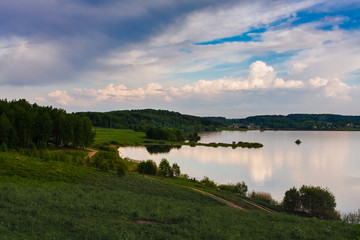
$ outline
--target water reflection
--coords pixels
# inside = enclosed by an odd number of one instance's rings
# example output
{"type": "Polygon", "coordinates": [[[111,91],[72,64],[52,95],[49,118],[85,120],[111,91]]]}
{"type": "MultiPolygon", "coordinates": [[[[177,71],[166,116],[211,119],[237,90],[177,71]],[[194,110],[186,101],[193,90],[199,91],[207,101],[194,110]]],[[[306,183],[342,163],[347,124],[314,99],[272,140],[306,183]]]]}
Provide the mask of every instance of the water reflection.
{"type": "Polygon", "coordinates": [[[145,147],[149,154],[155,154],[168,153],[172,150],[170,149],[179,149],[183,146],[179,145],[147,145],[145,147]]]}
{"type": "Polygon", "coordinates": [[[283,198],[285,191],[294,186],[299,187],[304,184],[327,187],[335,194],[339,209],[343,211],[354,211],[360,208],[360,165],[358,159],[360,155],[360,132],[258,132],[254,131],[248,132],[229,132],[225,131],[202,135],[202,142],[219,142],[246,141],[263,143],[264,147],[260,149],[248,149],[215,148],[198,146],[194,147],[184,146],[180,149],[174,149],[166,153],[150,155],[145,148],[134,147],[120,148],[120,155],[140,160],[152,159],[159,163],[162,158],[167,158],[171,164],[175,162],[180,165],[182,172],[198,179],[207,176],[219,183],[233,183],[245,180],[251,190],[270,192],[275,199],[279,200],[283,198]],[[297,138],[303,142],[299,145],[294,143],[297,138]]]}

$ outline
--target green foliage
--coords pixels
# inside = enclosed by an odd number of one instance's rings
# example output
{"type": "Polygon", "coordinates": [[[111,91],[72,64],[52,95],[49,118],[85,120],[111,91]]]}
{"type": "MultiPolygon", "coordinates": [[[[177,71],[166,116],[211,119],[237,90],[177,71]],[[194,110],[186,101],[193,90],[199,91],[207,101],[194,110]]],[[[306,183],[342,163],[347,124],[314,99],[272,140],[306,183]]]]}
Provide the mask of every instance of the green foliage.
{"type": "Polygon", "coordinates": [[[181,142],[185,140],[185,135],[179,130],[174,130],[170,128],[154,127],[149,127],[149,128],[146,132],[146,137],[151,139],[155,139],[171,141],[181,142]]]}
{"type": "Polygon", "coordinates": [[[353,224],[360,224],[360,209],[357,210],[359,211],[351,213],[343,214],[342,218],[344,222],[350,223],[353,224]]]}
{"type": "Polygon", "coordinates": [[[158,173],[160,176],[167,177],[173,177],[173,173],[174,174],[167,159],[163,158],[160,163],[159,165],[159,169],[158,173]]]}
{"type": "Polygon", "coordinates": [[[248,192],[248,187],[244,181],[243,180],[240,184],[240,182],[235,185],[236,189],[236,192],[243,196],[246,196],[247,190],[248,192]]]}
{"type": "Polygon", "coordinates": [[[141,161],[138,165],[138,172],[141,174],[156,175],[157,171],[157,167],[156,163],[152,160],[149,160],[145,161],[141,161]]]}
{"type": "Polygon", "coordinates": [[[191,133],[193,134],[189,134],[188,133],[187,138],[190,142],[197,142],[202,138],[197,134],[199,133],[191,133]]]}
{"type": "Polygon", "coordinates": [[[338,219],[340,218],[338,214],[335,210],[336,204],[335,200],[335,196],[328,190],[320,187],[316,187],[303,185],[299,190],[302,208],[302,210],[312,217],[316,217],[322,219],[338,219]]]}
{"type": "Polygon", "coordinates": [[[294,187],[287,191],[286,192],[283,201],[283,206],[285,210],[285,211],[294,213],[299,211],[301,206],[301,202],[300,195],[299,191],[294,187]]]}
{"type": "Polygon", "coordinates": [[[330,114],[290,114],[286,116],[282,115],[270,115],[254,116],[248,117],[244,119],[239,119],[227,120],[227,125],[236,124],[257,126],[263,129],[285,129],[308,130],[326,130],[324,129],[333,130],[339,130],[355,129],[359,130],[360,126],[360,116],[346,116],[330,114]]]}
{"type": "Polygon", "coordinates": [[[260,201],[266,203],[274,203],[274,201],[270,193],[263,192],[259,192],[251,191],[253,192],[249,193],[249,197],[258,201],[260,201]]]}
{"type": "Polygon", "coordinates": [[[120,164],[122,165],[118,166],[117,170],[117,174],[120,178],[121,177],[125,176],[128,169],[127,168],[125,164],[120,164]]]}
{"type": "Polygon", "coordinates": [[[212,180],[210,180],[207,176],[203,176],[205,177],[199,182],[202,184],[207,187],[213,188],[217,188],[217,184],[212,180]]]}
{"type": "Polygon", "coordinates": [[[289,212],[305,214],[306,216],[319,218],[320,219],[329,219],[340,220],[340,215],[335,209],[336,206],[335,197],[329,190],[318,186],[319,187],[309,186],[304,185],[298,190],[294,187],[286,192],[283,201],[283,205],[285,210],[289,212]]]}
{"type": "Polygon", "coordinates": [[[173,172],[173,176],[176,177],[180,177],[181,173],[180,167],[177,163],[173,163],[171,170],[173,172]]]}
{"type": "Polygon", "coordinates": [[[7,146],[5,142],[2,142],[0,146],[0,151],[5,152],[9,151],[8,150],[7,146]]]}
{"type": "Polygon", "coordinates": [[[77,115],[90,118],[94,126],[99,127],[122,129],[132,129],[136,131],[141,131],[145,132],[149,127],[157,127],[179,129],[186,133],[190,133],[204,131],[213,131],[224,126],[221,122],[212,119],[181,114],[180,113],[164,110],[143,109],[145,110],[134,110],[114,111],[102,113],[103,112],[82,112],[76,113],[77,115]]]}
{"type": "Polygon", "coordinates": [[[108,171],[112,170],[116,171],[120,168],[124,168],[124,170],[126,169],[125,165],[115,149],[112,151],[105,151],[101,150],[91,158],[90,165],[104,171],[108,171]]]}
{"type": "Polygon", "coordinates": [[[218,147],[231,147],[234,149],[238,147],[247,148],[261,148],[264,146],[260,143],[258,143],[242,142],[241,141],[236,144],[220,143],[210,142],[212,143],[201,143],[189,142],[189,145],[192,146],[205,146],[217,148],[218,147]]]}
{"type": "Polygon", "coordinates": [[[11,149],[19,148],[44,149],[50,143],[60,146],[81,147],[89,146],[93,142],[94,136],[90,119],[81,117],[74,114],[68,114],[63,110],[50,107],[41,107],[35,104],[31,105],[25,100],[21,100],[8,102],[7,100],[0,100],[0,144],[4,142],[11,149]]]}
{"type": "Polygon", "coordinates": [[[235,184],[223,184],[218,186],[221,190],[228,191],[233,193],[237,193],[241,195],[242,196],[246,196],[247,190],[248,192],[248,187],[244,181],[240,182],[242,183],[239,182],[235,184]]]}

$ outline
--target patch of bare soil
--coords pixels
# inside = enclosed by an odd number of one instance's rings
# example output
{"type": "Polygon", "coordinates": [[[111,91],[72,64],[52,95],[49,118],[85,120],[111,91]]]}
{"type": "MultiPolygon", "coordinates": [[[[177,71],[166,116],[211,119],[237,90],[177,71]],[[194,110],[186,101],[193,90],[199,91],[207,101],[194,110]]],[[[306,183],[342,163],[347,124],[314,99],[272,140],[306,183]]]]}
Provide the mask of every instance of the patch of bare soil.
{"type": "Polygon", "coordinates": [[[137,224],[148,225],[159,224],[161,223],[147,220],[139,219],[135,219],[137,220],[132,220],[132,222],[137,224]]]}
{"type": "Polygon", "coordinates": [[[93,149],[87,148],[84,149],[90,151],[86,157],[84,158],[89,157],[90,158],[94,156],[98,151],[93,149]]]}

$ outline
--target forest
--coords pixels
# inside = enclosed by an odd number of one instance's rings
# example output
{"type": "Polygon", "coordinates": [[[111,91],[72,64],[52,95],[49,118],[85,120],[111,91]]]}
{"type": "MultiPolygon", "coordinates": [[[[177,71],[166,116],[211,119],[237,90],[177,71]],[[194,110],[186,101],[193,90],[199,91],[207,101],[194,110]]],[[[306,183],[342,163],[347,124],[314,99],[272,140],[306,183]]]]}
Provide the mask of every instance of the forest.
{"type": "Polygon", "coordinates": [[[218,121],[209,118],[186,115],[175,112],[164,110],[144,109],[142,110],[128,110],[105,112],[80,112],[76,113],[78,116],[91,118],[90,119],[92,123],[95,127],[101,127],[123,129],[133,129],[133,130],[146,132],[151,127],[163,127],[181,130],[185,133],[193,133],[203,131],[214,131],[218,128],[224,127],[225,125],[218,121]]]}
{"type": "Polygon", "coordinates": [[[212,120],[217,120],[229,126],[232,126],[248,128],[248,127],[255,128],[282,130],[360,130],[360,116],[348,116],[332,114],[291,114],[287,115],[267,115],[253,116],[241,119],[227,119],[217,118],[212,120]]]}
{"type": "Polygon", "coordinates": [[[0,99],[0,146],[10,148],[39,148],[37,149],[47,148],[49,144],[57,146],[76,147],[87,147],[93,142],[95,134],[92,129],[91,121],[86,117],[82,117],[75,114],[69,114],[64,110],[51,107],[42,107],[35,104],[30,104],[25,99],[10,101],[0,99]]]}

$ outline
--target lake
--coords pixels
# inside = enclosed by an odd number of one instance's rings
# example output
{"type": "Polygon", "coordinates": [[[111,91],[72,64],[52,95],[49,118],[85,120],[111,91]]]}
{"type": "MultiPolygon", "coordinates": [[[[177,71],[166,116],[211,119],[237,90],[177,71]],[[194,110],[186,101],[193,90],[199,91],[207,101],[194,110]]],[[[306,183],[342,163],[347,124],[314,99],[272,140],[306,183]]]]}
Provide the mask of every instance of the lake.
{"type": "Polygon", "coordinates": [[[233,141],[256,142],[262,143],[265,147],[258,149],[235,148],[237,149],[219,147],[217,148],[199,146],[195,147],[183,146],[179,149],[173,148],[167,153],[150,154],[145,147],[125,147],[119,148],[120,156],[140,160],[151,159],[158,163],[164,157],[171,163],[177,163],[183,172],[200,181],[205,175],[219,184],[233,183],[245,181],[249,190],[261,191],[270,193],[274,199],[281,201],[285,192],[293,186],[300,188],[303,184],[316,186],[327,187],[336,196],[337,209],[343,212],[353,212],[360,208],[360,132],[333,131],[222,131],[220,132],[209,132],[200,134],[201,138],[200,142],[206,143],[215,142],[232,143],[233,141]],[[301,145],[294,144],[297,139],[302,141],[301,145]]]}

